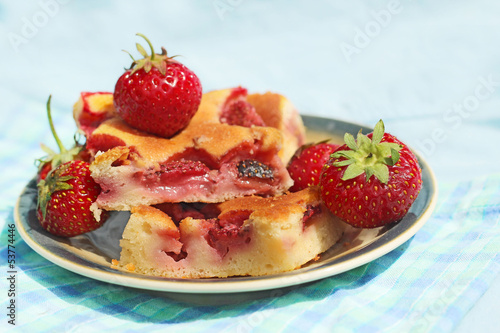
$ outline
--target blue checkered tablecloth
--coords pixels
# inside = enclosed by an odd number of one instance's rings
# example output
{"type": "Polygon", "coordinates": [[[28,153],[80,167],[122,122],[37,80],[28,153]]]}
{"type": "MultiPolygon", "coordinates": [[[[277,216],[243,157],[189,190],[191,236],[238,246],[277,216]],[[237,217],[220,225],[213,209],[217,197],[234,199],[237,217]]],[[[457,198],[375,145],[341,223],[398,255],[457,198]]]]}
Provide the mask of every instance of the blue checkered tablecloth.
{"type": "Polygon", "coordinates": [[[500,4],[484,0],[474,1],[331,1],[303,2],[295,1],[215,0],[206,2],[168,1],[145,1],[141,2],[44,0],[29,2],[0,1],[1,60],[0,183],[0,297],[2,304],[1,328],[22,332],[126,332],[130,331],[197,332],[493,332],[500,324],[496,304],[500,291],[500,170],[498,166],[498,148],[500,96],[500,4]],[[53,94],[53,114],[59,134],[69,145],[75,129],[71,108],[81,91],[110,91],[129,60],[122,48],[134,52],[137,31],[146,34],[156,45],[164,45],[199,75],[205,91],[241,85],[252,91],[274,91],[286,95],[303,114],[331,117],[372,126],[382,117],[387,130],[412,146],[428,161],[437,176],[439,195],[434,214],[415,236],[393,251],[359,268],[305,285],[260,293],[255,297],[239,293],[225,299],[150,292],[97,281],[61,268],[38,255],[14,232],[16,270],[15,296],[10,295],[8,239],[18,196],[35,173],[34,159],[41,156],[40,141],[55,148],[45,117],[45,101],[53,94]],[[15,326],[8,323],[11,299],[16,299],[15,326]]]}

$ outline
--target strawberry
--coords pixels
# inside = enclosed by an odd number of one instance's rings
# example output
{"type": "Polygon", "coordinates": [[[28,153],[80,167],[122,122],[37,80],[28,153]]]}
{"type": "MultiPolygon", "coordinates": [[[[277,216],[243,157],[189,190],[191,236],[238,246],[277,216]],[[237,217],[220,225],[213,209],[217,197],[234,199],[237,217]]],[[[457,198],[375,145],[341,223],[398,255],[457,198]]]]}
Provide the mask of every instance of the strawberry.
{"type": "Polygon", "coordinates": [[[69,161],[59,166],[48,174],[47,178],[39,182],[38,191],[37,216],[43,228],[55,235],[65,237],[70,237],[94,230],[100,227],[107,218],[107,214],[100,211],[94,212],[91,208],[100,192],[100,188],[91,177],[89,167],[89,163],[84,161],[69,161]]]}
{"type": "Polygon", "coordinates": [[[294,185],[290,189],[291,192],[299,191],[313,185],[318,185],[321,171],[324,165],[328,160],[330,156],[340,145],[330,144],[325,141],[314,144],[307,144],[300,147],[288,163],[287,169],[291,177],[294,181],[294,185]]]}
{"type": "Polygon", "coordinates": [[[344,137],[346,144],[337,149],[322,170],[320,181],[322,200],[335,216],[356,227],[369,228],[378,227],[401,220],[406,214],[418,195],[422,186],[421,173],[417,158],[407,146],[395,137],[385,132],[383,121],[379,121],[372,132],[366,136],[359,132],[356,139],[350,134],[346,133],[344,137]]]}
{"type": "Polygon", "coordinates": [[[52,96],[50,95],[47,102],[47,107],[46,105],[48,119],[51,131],[59,149],[59,153],[57,153],[44,144],[41,144],[42,150],[46,152],[47,156],[43,158],[37,160],[38,165],[37,182],[46,178],[47,174],[61,164],[72,160],[79,159],[83,159],[85,155],[85,152],[82,146],[78,144],[75,139],[75,146],[69,150],[65,148],[58,136],[55,130],[51,114],[51,109],[50,105],[52,96]]]}
{"type": "Polygon", "coordinates": [[[143,55],[145,59],[135,60],[131,55],[133,62],[131,68],[121,75],[116,84],[113,96],[115,109],[122,119],[131,126],[140,130],[164,137],[170,137],[186,127],[196,112],[201,101],[202,91],[200,80],[192,71],[172,57],[168,57],[166,50],[162,48],[162,54],[156,54],[149,40],[141,34],[137,34],[145,39],[151,50],[150,56],[141,45],[137,44],[138,51],[143,55]]]}

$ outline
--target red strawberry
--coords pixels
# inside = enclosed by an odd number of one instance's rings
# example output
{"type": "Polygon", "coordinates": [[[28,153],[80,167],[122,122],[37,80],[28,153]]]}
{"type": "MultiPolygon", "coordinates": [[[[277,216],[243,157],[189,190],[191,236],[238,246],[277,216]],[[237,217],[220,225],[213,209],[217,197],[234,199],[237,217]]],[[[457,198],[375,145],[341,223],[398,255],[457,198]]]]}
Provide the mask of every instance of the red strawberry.
{"type": "Polygon", "coordinates": [[[70,237],[74,236],[97,229],[103,224],[107,217],[106,213],[97,212],[96,214],[91,210],[91,206],[95,201],[100,192],[100,187],[95,182],[90,174],[88,162],[80,161],[70,161],[61,165],[48,174],[47,179],[39,181],[38,188],[38,203],[37,216],[43,228],[55,235],[65,237],[70,237]]]}
{"type": "Polygon", "coordinates": [[[46,178],[47,174],[61,164],[72,160],[79,159],[83,159],[85,155],[84,152],[83,147],[76,142],[74,147],[68,150],[64,146],[58,136],[55,130],[52,119],[50,105],[52,96],[49,96],[47,103],[47,114],[51,131],[54,138],[57,144],[59,149],[59,153],[57,153],[42,143],[41,146],[42,150],[49,154],[45,157],[37,160],[38,164],[37,182],[46,178]]]}
{"type": "Polygon", "coordinates": [[[383,121],[379,121],[375,127],[373,133],[366,136],[359,132],[356,141],[351,134],[346,133],[345,138],[346,144],[342,146],[335,152],[322,170],[320,182],[322,198],[327,207],[337,216],[346,222],[356,227],[373,228],[401,220],[405,215],[419,194],[422,185],[420,168],[416,157],[406,145],[392,135],[385,133],[383,121]]]}
{"type": "Polygon", "coordinates": [[[196,112],[201,101],[202,91],[200,80],[192,71],[179,62],[168,56],[166,50],[162,48],[162,54],[155,54],[152,46],[148,39],[141,34],[137,34],[145,39],[149,45],[152,54],[148,55],[142,46],[137,44],[138,51],[145,57],[139,60],[133,59],[132,67],[128,70],[118,79],[113,96],[116,112],[132,127],[163,137],[170,137],[186,127],[196,112]]]}
{"type": "Polygon", "coordinates": [[[318,185],[321,171],[324,165],[330,157],[330,155],[340,146],[335,144],[330,144],[325,142],[321,142],[316,144],[308,144],[304,145],[297,150],[292,158],[289,162],[287,168],[290,175],[294,181],[294,185],[290,189],[291,192],[299,191],[313,185],[318,185]]]}

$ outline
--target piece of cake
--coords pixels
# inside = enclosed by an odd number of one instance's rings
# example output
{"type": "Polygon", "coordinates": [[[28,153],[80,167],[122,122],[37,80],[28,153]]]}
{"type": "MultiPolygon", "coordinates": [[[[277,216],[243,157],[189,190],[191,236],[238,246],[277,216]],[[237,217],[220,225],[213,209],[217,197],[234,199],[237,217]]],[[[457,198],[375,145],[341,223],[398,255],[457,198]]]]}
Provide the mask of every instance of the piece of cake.
{"type": "Polygon", "coordinates": [[[73,115],[78,129],[80,129],[87,137],[102,123],[108,119],[118,116],[115,110],[113,102],[113,94],[109,92],[82,92],[78,100],[73,107],[73,115]]]}
{"type": "MultiPolygon", "coordinates": [[[[282,95],[269,92],[262,94],[258,93],[248,94],[247,89],[240,87],[218,91],[226,94],[226,100],[220,106],[218,114],[220,123],[250,127],[251,125],[271,127],[279,129],[283,137],[283,143],[282,148],[278,154],[282,160],[286,164],[298,148],[305,143],[305,129],[300,114],[290,101],[282,95]]],[[[89,139],[95,129],[106,120],[119,117],[113,105],[113,94],[109,92],[82,92],[78,100],[73,107],[73,115],[77,126],[89,139]]],[[[104,151],[124,143],[114,138],[100,135],[93,140],[90,148],[94,154],[100,150],[104,151]]]]}
{"type": "Polygon", "coordinates": [[[246,101],[255,108],[256,112],[261,116],[266,126],[274,127],[280,130],[283,136],[283,146],[279,154],[285,165],[289,161],[299,147],[305,144],[305,130],[302,119],[294,105],[284,96],[276,93],[267,92],[263,94],[250,94],[246,97],[246,101]]]}
{"type": "Polygon", "coordinates": [[[301,191],[274,197],[264,198],[256,196],[239,198],[215,205],[200,206],[198,203],[187,210],[174,205],[167,210],[148,206],[134,207],[120,243],[122,250],[119,262],[114,260],[115,267],[148,275],[175,278],[196,278],[267,275],[294,270],[315,259],[339,240],[343,232],[345,225],[330,213],[320,200],[319,188],[311,187],[301,191]],[[172,214],[172,208],[177,208],[184,214],[172,214]],[[173,220],[181,217],[180,221],[173,220]]]}
{"type": "Polygon", "coordinates": [[[283,161],[303,142],[304,130],[300,117],[290,104],[275,95],[248,96],[244,88],[236,88],[210,92],[203,95],[199,109],[187,127],[177,135],[169,139],[157,137],[131,128],[118,117],[111,117],[100,124],[87,137],[87,148],[96,156],[90,167],[92,176],[102,189],[97,201],[99,207],[108,210],[130,210],[132,206],[151,205],[166,202],[220,202],[239,197],[253,195],[273,196],[283,193],[293,184],[283,161]],[[259,106],[254,108],[247,100],[255,101],[259,106]],[[294,136],[295,140],[283,141],[284,137],[294,136]],[[270,101],[266,110],[263,106],[266,100],[270,101]],[[273,123],[273,127],[266,125],[266,121],[273,123]]]}

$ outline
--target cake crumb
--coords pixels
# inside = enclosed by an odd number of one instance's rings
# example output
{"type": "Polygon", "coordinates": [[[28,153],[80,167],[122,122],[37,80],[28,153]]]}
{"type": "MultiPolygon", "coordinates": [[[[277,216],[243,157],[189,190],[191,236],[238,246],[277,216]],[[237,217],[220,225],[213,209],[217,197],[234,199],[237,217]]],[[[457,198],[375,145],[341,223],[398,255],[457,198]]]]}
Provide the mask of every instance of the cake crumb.
{"type": "Polygon", "coordinates": [[[127,263],[129,264],[125,265],[125,268],[130,271],[135,271],[135,265],[131,263],[127,263]]]}

